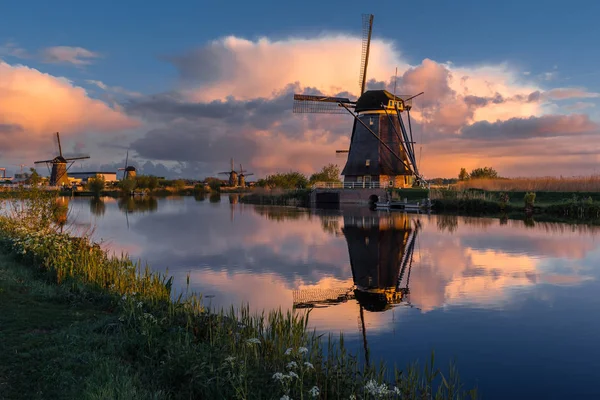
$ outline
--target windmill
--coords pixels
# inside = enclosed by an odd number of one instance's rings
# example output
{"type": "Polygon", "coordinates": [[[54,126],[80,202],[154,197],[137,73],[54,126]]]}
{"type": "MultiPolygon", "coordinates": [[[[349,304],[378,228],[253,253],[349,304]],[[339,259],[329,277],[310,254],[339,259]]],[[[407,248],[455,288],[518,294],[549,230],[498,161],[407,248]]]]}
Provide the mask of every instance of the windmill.
{"type": "Polygon", "coordinates": [[[68,177],[67,173],[69,168],[73,165],[73,162],[77,160],[88,159],[91,157],[87,156],[75,157],[67,158],[63,157],[59,134],[57,131],[56,134],[59,152],[59,156],[49,160],[34,161],[35,164],[46,163],[50,171],[50,165],[52,166],[51,169],[50,181],[49,182],[50,186],[57,186],[68,185],[69,183],[68,177]]]}
{"type": "Polygon", "coordinates": [[[230,171],[222,172],[217,173],[220,174],[228,174],[229,176],[229,186],[232,187],[237,187],[238,183],[238,174],[234,169],[234,161],[232,157],[231,162],[231,169],[230,171]]]}
{"type": "Polygon", "coordinates": [[[347,243],[354,286],[324,289],[297,290],[293,292],[293,308],[328,307],[354,299],[359,304],[359,325],[363,338],[366,362],[369,366],[369,357],[364,312],[382,312],[401,305],[413,308],[409,299],[410,293],[409,285],[417,236],[421,228],[421,222],[410,218],[407,214],[397,214],[384,217],[375,216],[345,215],[342,231],[347,243]]]}
{"type": "Polygon", "coordinates": [[[238,179],[239,186],[242,188],[246,188],[246,184],[245,177],[248,176],[254,175],[254,173],[245,173],[248,171],[244,170],[243,169],[242,164],[240,164],[240,169],[238,179]]]}
{"type": "Polygon", "coordinates": [[[349,98],[294,94],[293,113],[344,114],[349,113],[354,119],[349,150],[336,150],[337,154],[348,153],[347,161],[341,174],[344,175],[344,183],[375,183],[380,186],[403,187],[410,185],[414,176],[419,184],[424,184],[424,180],[419,171],[415,155],[410,114],[412,99],[424,93],[411,96],[397,96],[385,90],[365,90],[373,21],[373,15],[363,15],[363,36],[360,73],[359,78],[360,96],[353,102],[349,98]],[[408,122],[408,131],[401,114],[406,111],[408,122]]]}
{"type": "Polygon", "coordinates": [[[6,179],[6,168],[0,168],[0,172],[1,170],[3,174],[2,178],[5,179],[6,179]]]}
{"type": "Polygon", "coordinates": [[[128,165],[128,150],[127,153],[125,163],[125,167],[123,168],[118,168],[119,171],[123,170],[124,171],[122,180],[131,179],[135,178],[137,174],[136,168],[133,166],[128,165]]]}

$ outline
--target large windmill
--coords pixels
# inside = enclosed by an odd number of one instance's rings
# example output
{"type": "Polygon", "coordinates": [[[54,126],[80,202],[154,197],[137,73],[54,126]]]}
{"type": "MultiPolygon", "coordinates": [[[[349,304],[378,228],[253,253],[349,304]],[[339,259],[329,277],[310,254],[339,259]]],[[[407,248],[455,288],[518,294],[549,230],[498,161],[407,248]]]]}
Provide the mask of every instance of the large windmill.
{"type": "Polygon", "coordinates": [[[125,167],[123,168],[118,168],[119,171],[124,171],[123,176],[123,180],[136,178],[137,173],[136,168],[133,166],[128,165],[128,151],[127,151],[125,163],[125,167]]]}
{"type": "Polygon", "coordinates": [[[51,186],[57,186],[68,185],[69,183],[67,172],[76,160],[89,159],[91,156],[84,156],[67,158],[63,157],[59,133],[56,131],[56,136],[58,145],[59,155],[53,159],[47,160],[35,161],[35,164],[46,163],[51,173],[49,184],[51,186]]]}
{"type": "Polygon", "coordinates": [[[293,308],[326,307],[353,300],[357,302],[359,309],[359,328],[362,334],[367,365],[369,364],[369,356],[364,312],[383,312],[397,306],[414,307],[410,301],[410,292],[409,285],[417,237],[421,227],[421,221],[412,219],[408,214],[393,213],[387,216],[359,215],[345,215],[342,231],[347,243],[354,286],[322,289],[297,290],[293,292],[293,308]]]}
{"type": "Polygon", "coordinates": [[[231,162],[231,171],[219,172],[219,174],[228,174],[229,176],[229,186],[232,187],[237,187],[238,183],[238,173],[234,168],[234,161],[232,157],[231,162]]]}
{"type": "Polygon", "coordinates": [[[363,15],[363,35],[361,65],[359,78],[360,94],[357,100],[352,101],[348,98],[295,94],[293,109],[295,113],[344,114],[348,113],[354,117],[354,121],[349,150],[337,150],[338,153],[348,153],[347,161],[341,174],[344,175],[344,183],[359,183],[374,184],[383,187],[403,187],[411,185],[414,177],[420,185],[425,181],[419,172],[415,155],[410,116],[413,98],[423,93],[411,96],[397,96],[385,90],[365,90],[373,20],[373,15],[363,15]],[[401,114],[406,111],[408,122],[408,131],[401,114]]]}
{"type": "Polygon", "coordinates": [[[248,176],[254,175],[254,173],[247,173],[247,171],[243,169],[242,164],[240,164],[240,169],[238,177],[238,183],[241,188],[245,188],[246,186],[246,184],[245,177],[248,176]]]}

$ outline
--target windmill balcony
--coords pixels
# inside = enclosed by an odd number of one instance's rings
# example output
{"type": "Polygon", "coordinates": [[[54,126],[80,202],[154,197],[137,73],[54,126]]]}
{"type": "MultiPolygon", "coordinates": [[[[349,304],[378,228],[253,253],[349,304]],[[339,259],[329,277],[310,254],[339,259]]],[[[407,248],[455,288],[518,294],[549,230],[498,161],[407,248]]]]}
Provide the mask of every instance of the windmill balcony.
{"type": "Polygon", "coordinates": [[[371,182],[366,182],[317,182],[312,185],[312,189],[324,189],[322,188],[331,189],[374,189],[385,188],[388,186],[381,186],[379,182],[375,181],[371,182]]]}

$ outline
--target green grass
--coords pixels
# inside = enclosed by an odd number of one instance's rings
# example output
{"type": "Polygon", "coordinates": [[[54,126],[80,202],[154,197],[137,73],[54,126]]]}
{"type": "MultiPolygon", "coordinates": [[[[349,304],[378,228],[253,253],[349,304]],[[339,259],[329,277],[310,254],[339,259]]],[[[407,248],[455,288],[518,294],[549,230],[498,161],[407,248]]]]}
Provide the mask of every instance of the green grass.
{"type": "Polygon", "coordinates": [[[118,317],[105,302],[75,295],[65,287],[49,283],[43,275],[12,261],[6,255],[0,255],[0,361],[0,399],[30,399],[159,398],[160,391],[153,392],[149,387],[119,355],[121,339],[118,331],[111,331],[111,327],[119,323],[118,317]]]}

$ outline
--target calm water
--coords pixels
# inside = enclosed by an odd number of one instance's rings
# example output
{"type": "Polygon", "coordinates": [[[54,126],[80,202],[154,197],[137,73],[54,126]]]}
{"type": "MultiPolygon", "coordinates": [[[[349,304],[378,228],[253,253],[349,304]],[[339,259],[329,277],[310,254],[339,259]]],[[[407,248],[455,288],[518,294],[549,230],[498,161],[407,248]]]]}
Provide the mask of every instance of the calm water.
{"type": "Polygon", "coordinates": [[[78,198],[70,200],[70,221],[76,221],[72,229],[95,229],[94,234],[117,252],[123,251],[148,262],[153,269],[173,273],[178,289],[183,288],[189,272],[192,289],[203,294],[207,303],[217,307],[249,303],[253,309],[292,308],[297,301],[317,305],[311,314],[311,325],[320,331],[343,332],[353,349],[364,358],[363,339],[369,343],[371,363],[382,359],[403,366],[411,360],[425,360],[435,348],[437,361],[445,364],[455,357],[462,378],[469,387],[477,384],[486,399],[529,398],[598,398],[600,394],[596,381],[600,378],[600,282],[600,244],[597,239],[600,229],[547,223],[524,224],[520,221],[501,221],[497,219],[406,215],[355,208],[339,211],[313,211],[244,205],[227,196],[200,200],[189,197],[125,203],[110,199],[98,202],[78,198]],[[347,294],[346,300],[324,306],[323,302],[347,294]]]}

